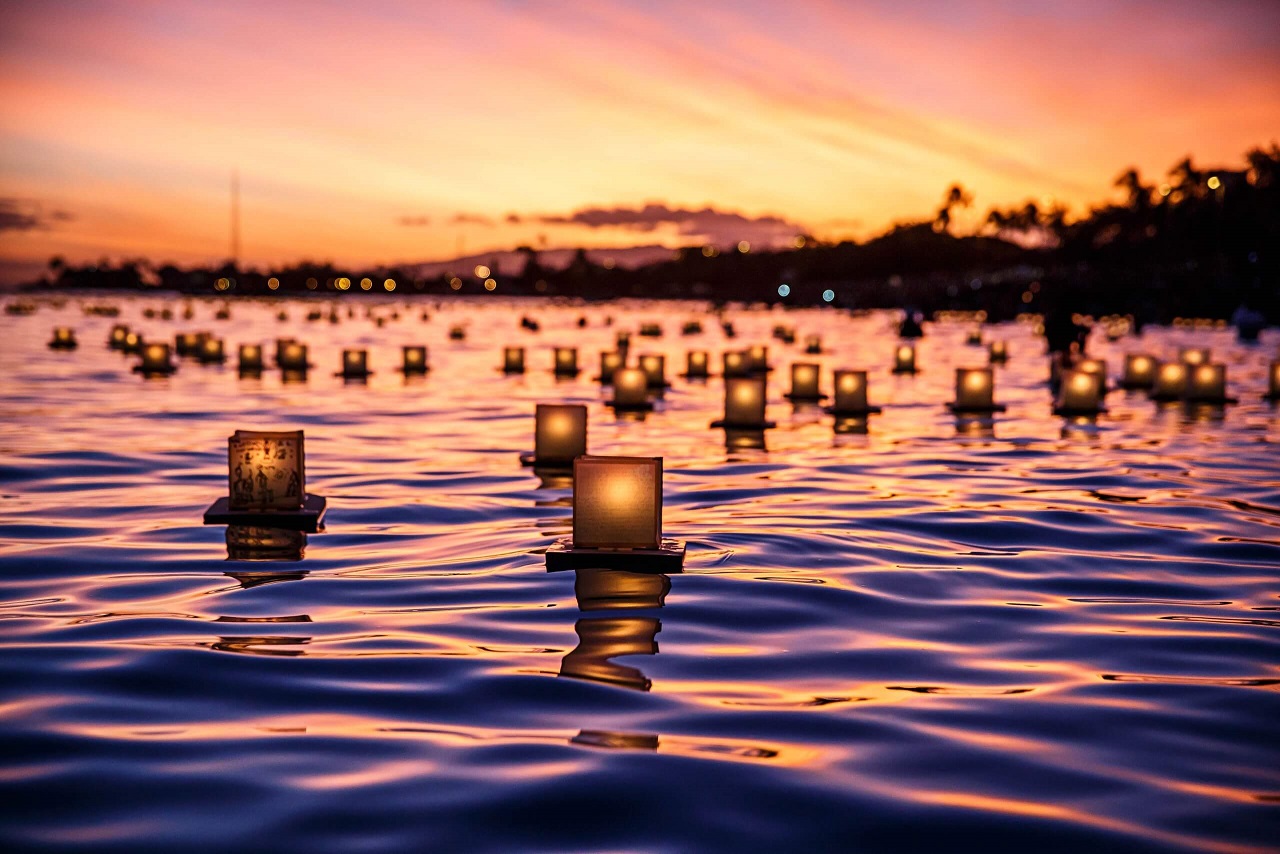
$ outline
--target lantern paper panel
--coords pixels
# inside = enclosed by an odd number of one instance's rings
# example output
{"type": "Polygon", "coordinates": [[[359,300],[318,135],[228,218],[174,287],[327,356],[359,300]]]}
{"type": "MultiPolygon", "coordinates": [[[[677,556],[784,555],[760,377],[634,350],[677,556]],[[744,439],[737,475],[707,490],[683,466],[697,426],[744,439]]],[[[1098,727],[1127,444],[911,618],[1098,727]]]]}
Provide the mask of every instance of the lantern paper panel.
{"type": "Polygon", "coordinates": [[[576,373],[578,369],[577,364],[577,348],[557,347],[555,351],[554,364],[556,373],[567,374],[576,373]]]}
{"type": "Polygon", "coordinates": [[[820,372],[819,364],[811,363],[793,363],[791,367],[791,396],[799,398],[817,398],[821,396],[819,388],[820,372]]]}
{"type": "Polygon", "coordinates": [[[622,548],[659,549],[661,536],[662,492],[662,458],[579,456],[574,463],[573,518],[573,544],[575,548],[622,548]]]}
{"type": "Polygon", "coordinates": [[[506,373],[523,373],[525,369],[525,352],[523,347],[505,347],[503,351],[503,368],[506,373]]]}
{"type": "Polygon", "coordinates": [[[958,409],[988,409],[993,407],[993,375],[991,369],[959,368],[956,371],[956,395],[955,404],[958,409]]]}
{"type": "Polygon", "coordinates": [[[1192,367],[1188,377],[1186,395],[1189,399],[1204,401],[1218,401],[1226,398],[1226,365],[1219,363],[1207,363],[1192,367]]]}
{"type": "Polygon", "coordinates": [[[647,402],[648,378],[644,371],[638,368],[619,368],[613,372],[614,404],[618,406],[635,406],[642,405],[647,402]]]}
{"type": "Polygon", "coordinates": [[[763,378],[731,378],[726,380],[724,422],[729,425],[751,426],[764,424],[766,403],[765,382],[763,378]]]}
{"type": "Polygon", "coordinates": [[[408,373],[421,373],[426,371],[428,352],[426,347],[421,345],[404,345],[402,351],[403,372],[408,373]]]}
{"type": "Polygon", "coordinates": [[[647,382],[650,387],[657,388],[665,386],[665,356],[656,354],[644,354],[639,357],[639,368],[645,372],[647,382]]]}
{"type": "Polygon", "coordinates": [[[1186,388],[1188,371],[1186,365],[1181,362],[1169,362],[1161,365],[1156,373],[1155,380],[1151,392],[1152,396],[1160,398],[1176,398],[1182,396],[1186,388]]]}
{"type": "Polygon", "coordinates": [[[704,351],[688,351],[686,372],[687,376],[692,378],[701,377],[706,377],[708,374],[708,354],[704,351]]]}
{"type": "Polygon", "coordinates": [[[1059,409],[1080,412],[1097,410],[1099,406],[1100,392],[1100,375],[1074,370],[1065,370],[1062,375],[1057,405],[1059,409]]]}
{"type": "Polygon", "coordinates": [[[355,375],[363,374],[367,373],[367,351],[354,349],[344,349],[342,368],[344,374],[355,375]]]}
{"type": "Polygon", "coordinates": [[[904,344],[897,347],[895,351],[895,360],[894,371],[900,373],[911,373],[915,371],[916,367],[916,352],[914,346],[904,344]]]}
{"type": "Polygon", "coordinates": [[[267,432],[238,430],[228,441],[229,487],[229,507],[233,510],[296,510],[303,505],[305,483],[303,431],[267,432]]]}
{"type": "Polygon", "coordinates": [[[748,372],[748,364],[747,355],[741,351],[726,351],[723,355],[723,375],[726,377],[739,377],[746,376],[748,372]]]}
{"type": "Polygon", "coordinates": [[[616,370],[624,366],[624,360],[622,354],[617,351],[602,351],[600,354],[600,376],[599,381],[604,384],[611,384],[616,370]]]}
{"type": "Polygon", "coordinates": [[[1123,381],[1124,385],[1135,388],[1149,388],[1154,382],[1158,366],[1158,362],[1148,354],[1126,354],[1123,381]]]}
{"type": "Polygon", "coordinates": [[[587,409],[585,405],[575,404],[537,404],[535,412],[535,460],[540,463],[550,462],[568,464],[577,457],[587,453],[587,409]]]}
{"type": "Polygon", "coordinates": [[[867,372],[860,370],[837,370],[834,375],[835,393],[833,408],[836,412],[862,412],[868,408],[867,389],[867,372]]]}

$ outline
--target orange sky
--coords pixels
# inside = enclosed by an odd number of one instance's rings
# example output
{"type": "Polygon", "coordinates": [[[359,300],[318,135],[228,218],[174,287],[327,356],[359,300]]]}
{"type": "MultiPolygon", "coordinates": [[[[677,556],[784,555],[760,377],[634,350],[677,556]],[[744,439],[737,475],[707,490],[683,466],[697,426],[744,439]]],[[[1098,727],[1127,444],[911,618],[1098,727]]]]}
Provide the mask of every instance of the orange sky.
{"type": "Polygon", "coordinates": [[[870,236],[897,220],[930,216],[949,182],[964,182],[980,210],[1048,195],[1078,207],[1108,197],[1112,178],[1131,163],[1154,179],[1187,153],[1204,165],[1238,165],[1246,148],[1280,138],[1280,4],[1164,2],[696,2],[468,0],[464,2],[264,3],[131,0],[117,3],[48,2],[0,5],[0,279],[25,275],[57,252],[74,261],[134,255],[186,263],[222,260],[229,254],[229,175],[241,171],[243,260],[261,265],[309,257],[349,264],[428,260],[521,244],[601,246],[783,238],[801,229],[825,238],[870,236]],[[637,209],[648,203],[780,218],[756,224],[733,217],[647,219],[646,228],[561,222],[584,208],[637,209]]]}

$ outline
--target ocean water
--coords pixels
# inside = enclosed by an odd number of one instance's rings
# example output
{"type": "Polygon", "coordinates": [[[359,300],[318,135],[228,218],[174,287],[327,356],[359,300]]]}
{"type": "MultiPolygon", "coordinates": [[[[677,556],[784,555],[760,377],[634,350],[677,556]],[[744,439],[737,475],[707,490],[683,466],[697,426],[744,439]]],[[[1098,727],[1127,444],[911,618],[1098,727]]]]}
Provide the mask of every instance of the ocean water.
{"type": "Polygon", "coordinates": [[[959,422],[946,410],[956,366],[985,364],[985,350],[965,345],[966,324],[935,324],[919,344],[920,375],[892,376],[893,318],[828,311],[728,311],[740,335],[730,342],[703,308],[660,302],[564,307],[479,300],[359,302],[357,318],[308,323],[306,302],[231,302],[232,319],[215,320],[216,301],[195,301],[192,320],[144,318],[163,298],[98,298],[151,338],[202,328],[226,338],[231,360],[223,367],[182,360],[176,375],[147,381],[104,344],[112,318],[84,316],[76,299],[0,323],[0,844],[5,850],[219,852],[859,850],[1265,851],[1280,841],[1280,413],[1260,398],[1280,334],[1245,347],[1227,330],[1148,329],[1142,338],[1091,342],[1116,376],[1125,351],[1170,355],[1195,342],[1227,364],[1235,406],[1190,409],[1115,390],[1095,424],[1052,416],[1042,344],[1024,324],[988,326],[986,336],[1009,341],[1010,363],[996,369],[996,398],[1009,409],[987,421],[959,422]],[[664,534],[688,542],[684,573],[546,572],[542,549],[570,531],[570,489],[519,465],[518,453],[531,450],[536,402],[587,403],[591,452],[664,457],[664,534]],[[277,549],[286,560],[244,560],[240,533],[201,524],[203,509],[226,490],[226,439],[235,429],[305,429],[308,490],[328,498],[327,530],[277,549]],[[771,431],[744,438],[708,428],[722,408],[722,382],[680,380],[686,348],[721,350],[769,342],[771,431]],[[672,388],[644,419],[616,419],[594,378],[600,350],[646,321],[663,323],[663,338],[632,338],[632,353],[665,352],[672,388]],[[835,432],[830,415],[783,400],[791,361],[868,369],[878,416],[835,432]],[[308,342],[315,367],[303,384],[237,376],[234,345],[284,335],[308,342]],[[362,385],[335,378],[342,347],[367,347],[374,375],[362,385]],[[428,344],[433,371],[418,381],[398,374],[400,344],[428,344]],[[769,338],[778,322],[824,336],[820,357],[769,338]],[[552,345],[578,345],[582,374],[559,381],[550,372],[552,345]],[[526,345],[528,373],[510,378],[498,370],[503,344],[526,345]],[[53,325],[75,326],[79,350],[46,349],[53,325]],[[705,333],[682,337],[681,322],[702,316],[705,333]],[[519,328],[527,312],[542,331],[519,328]],[[446,333],[465,322],[465,342],[446,333]]]}

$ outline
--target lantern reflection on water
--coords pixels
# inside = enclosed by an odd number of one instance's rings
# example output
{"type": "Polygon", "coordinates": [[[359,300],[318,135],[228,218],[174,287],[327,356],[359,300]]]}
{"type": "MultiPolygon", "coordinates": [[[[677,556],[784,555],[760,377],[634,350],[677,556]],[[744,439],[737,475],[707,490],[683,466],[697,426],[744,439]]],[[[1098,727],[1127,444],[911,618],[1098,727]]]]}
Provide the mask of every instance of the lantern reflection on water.
{"type": "Polygon", "coordinates": [[[298,561],[303,559],[307,536],[303,531],[269,527],[241,525],[227,525],[225,537],[229,560],[240,561],[298,561]]]}

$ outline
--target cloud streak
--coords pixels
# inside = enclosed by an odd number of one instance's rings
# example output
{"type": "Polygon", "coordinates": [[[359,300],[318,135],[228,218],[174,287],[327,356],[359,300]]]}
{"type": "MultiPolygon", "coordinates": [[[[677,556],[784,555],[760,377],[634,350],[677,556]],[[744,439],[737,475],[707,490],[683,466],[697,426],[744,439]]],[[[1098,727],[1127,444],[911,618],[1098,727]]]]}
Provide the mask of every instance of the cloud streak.
{"type": "Polygon", "coordinates": [[[38,202],[14,198],[0,198],[0,232],[22,232],[52,229],[55,224],[71,222],[74,218],[69,212],[56,209],[45,213],[38,202]]]}

